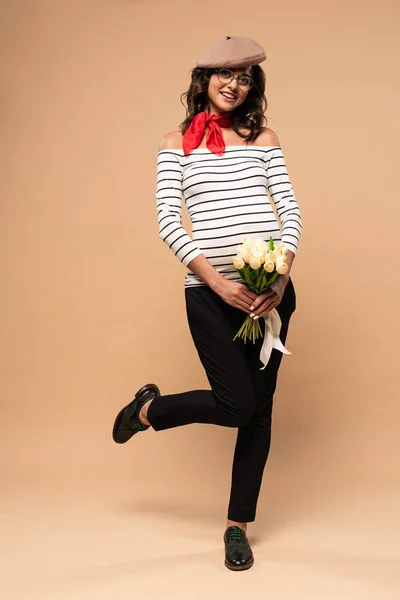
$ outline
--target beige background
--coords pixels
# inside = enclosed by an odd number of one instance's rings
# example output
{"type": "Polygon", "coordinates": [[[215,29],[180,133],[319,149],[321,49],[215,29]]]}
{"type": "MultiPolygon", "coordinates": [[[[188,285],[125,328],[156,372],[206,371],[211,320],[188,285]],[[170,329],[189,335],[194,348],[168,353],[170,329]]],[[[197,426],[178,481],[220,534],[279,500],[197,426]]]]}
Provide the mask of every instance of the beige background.
{"type": "Polygon", "coordinates": [[[178,598],[225,598],[246,593],[251,598],[398,598],[400,593],[399,442],[399,300],[398,107],[399,5],[393,1],[220,2],[99,0],[3,0],[0,7],[2,76],[1,313],[1,443],[2,597],[7,599],[178,598]],[[283,359],[275,401],[273,439],[255,523],[248,528],[257,564],[249,571],[238,575],[224,569],[222,544],[236,431],[199,424],[158,433],[152,431],[122,447],[110,439],[114,415],[144,382],[156,381],[164,394],[209,386],[187,329],[182,282],[185,269],[158,237],[155,208],[156,152],[160,137],[177,127],[185,114],[178,97],[189,85],[189,72],[202,49],[223,35],[249,35],[265,46],[269,125],[279,137],[302,212],[304,230],[292,272],[298,301],[286,344],[293,354],[283,359]]]}

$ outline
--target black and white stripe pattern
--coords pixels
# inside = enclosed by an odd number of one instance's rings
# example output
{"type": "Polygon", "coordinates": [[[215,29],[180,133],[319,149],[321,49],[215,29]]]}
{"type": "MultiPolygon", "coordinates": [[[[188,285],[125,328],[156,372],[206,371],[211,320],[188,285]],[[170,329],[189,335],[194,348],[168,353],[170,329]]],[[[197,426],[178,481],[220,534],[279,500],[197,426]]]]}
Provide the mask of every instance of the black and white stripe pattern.
{"type": "MultiPolygon", "coordinates": [[[[239,281],[240,277],[232,264],[232,258],[245,237],[254,238],[258,237],[268,241],[271,234],[275,243],[284,242],[292,252],[296,253],[302,226],[300,212],[289,177],[281,147],[277,146],[227,146],[223,155],[219,156],[205,148],[194,149],[189,155],[184,155],[181,149],[162,150],[158,152],[156,197],[160,236],[185,266],[202,252],[213,266],[228,279],[239,281]],[[186,204],[192,224],[192,239],[181,224],[181,203],[182,193],[186,204]],[[272,209],[267,191],[275,204],[281,223],[281,228],[272,209]]],[[[185,286],[204,285],[204,281],[189,270],[185,278],[185,286]]]]}

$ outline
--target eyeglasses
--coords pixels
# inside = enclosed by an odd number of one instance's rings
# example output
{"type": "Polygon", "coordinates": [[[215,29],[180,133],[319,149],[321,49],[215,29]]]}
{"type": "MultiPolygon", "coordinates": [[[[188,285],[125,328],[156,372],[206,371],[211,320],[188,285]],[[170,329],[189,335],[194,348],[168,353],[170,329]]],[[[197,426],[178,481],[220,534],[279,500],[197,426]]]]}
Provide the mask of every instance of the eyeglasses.
{"type": "Polygon", "coordinates": [[[236,79],[239,86],[243,89],[248,90],[253,87],[254,83],[252,78],[250,76],[243,74],[239,76],[235,76],[233,72],[229,69],[225,68],[218,69],[214,69],[214,72],[217,73],[219,81],[224,84],[230,83],[234,79],[236,79]]]}

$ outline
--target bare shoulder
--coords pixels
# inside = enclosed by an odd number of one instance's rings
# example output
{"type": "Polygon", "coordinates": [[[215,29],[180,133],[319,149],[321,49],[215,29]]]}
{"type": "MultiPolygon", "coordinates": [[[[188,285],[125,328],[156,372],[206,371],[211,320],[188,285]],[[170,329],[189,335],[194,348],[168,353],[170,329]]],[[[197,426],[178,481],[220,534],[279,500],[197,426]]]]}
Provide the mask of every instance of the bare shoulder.
{"type": "Polygon", "coordinates": [[[159,144],[158,150],[173,149],[182,149],[182,134],[180,130],[176,130],[166,134],[161,140],[159,144]]]}
{"type": "Polygon", "coordinates": [[[280,143],[278,137],[275,132],[271,129],[267,127],[263,127],[262,130],[254,142],[255,145],[264,146],[280,146],[280,143]]]}

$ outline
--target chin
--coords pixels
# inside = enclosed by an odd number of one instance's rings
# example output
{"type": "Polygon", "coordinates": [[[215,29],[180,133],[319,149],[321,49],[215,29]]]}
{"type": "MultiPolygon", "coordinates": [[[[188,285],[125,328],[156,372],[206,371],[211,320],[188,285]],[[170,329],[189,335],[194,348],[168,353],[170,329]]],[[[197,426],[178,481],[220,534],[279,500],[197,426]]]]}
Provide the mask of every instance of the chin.
{"type": "Polygon", "coordinates": [[[232,112],[238,106],[233,106],[229,104],[225,104],[220,102],[214,102],[214,105],[222,112],[232,112]]]}

